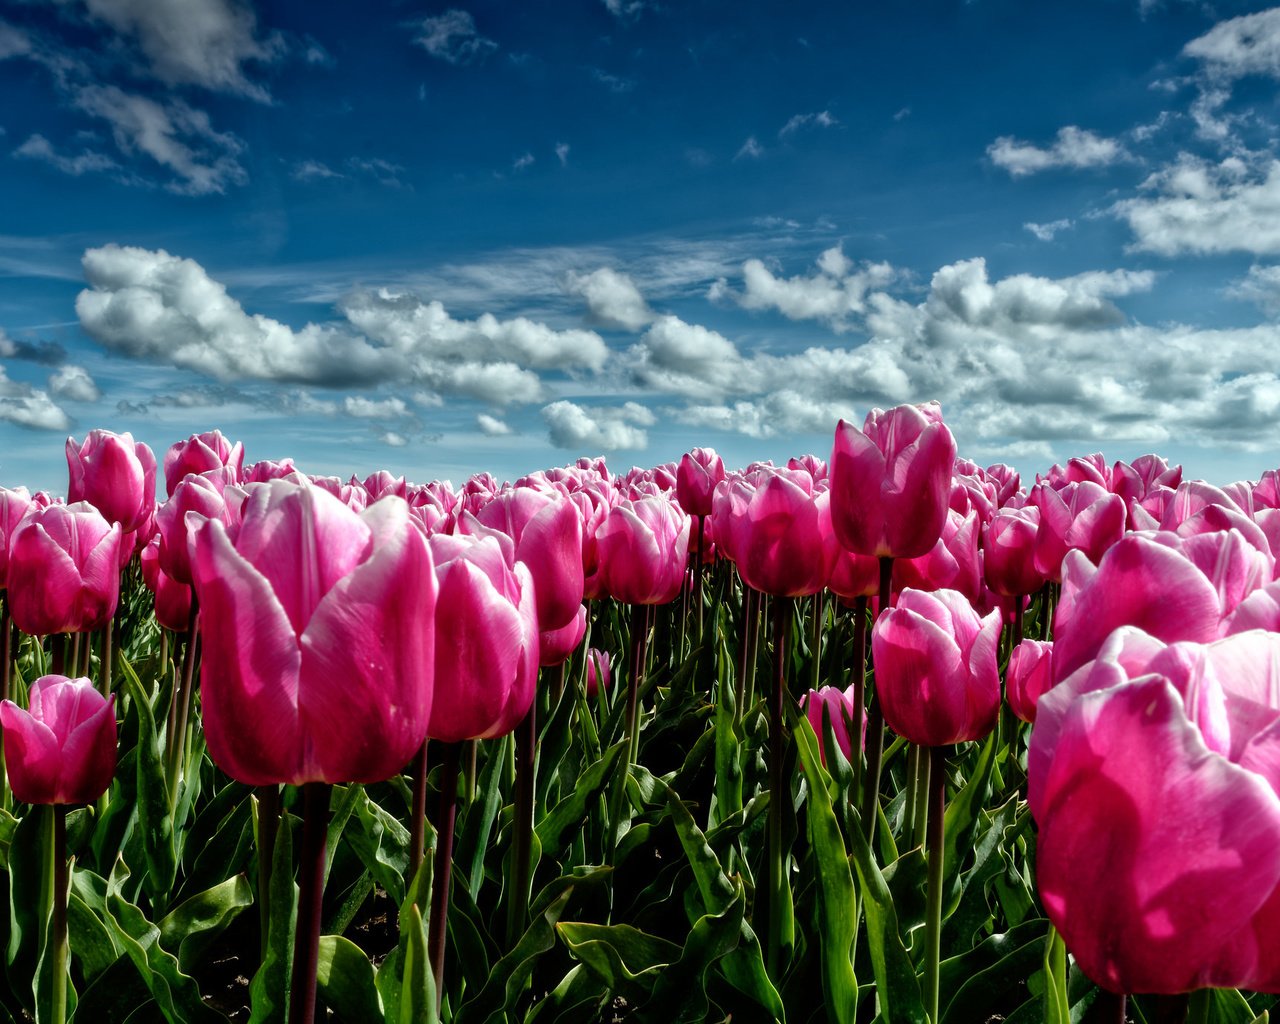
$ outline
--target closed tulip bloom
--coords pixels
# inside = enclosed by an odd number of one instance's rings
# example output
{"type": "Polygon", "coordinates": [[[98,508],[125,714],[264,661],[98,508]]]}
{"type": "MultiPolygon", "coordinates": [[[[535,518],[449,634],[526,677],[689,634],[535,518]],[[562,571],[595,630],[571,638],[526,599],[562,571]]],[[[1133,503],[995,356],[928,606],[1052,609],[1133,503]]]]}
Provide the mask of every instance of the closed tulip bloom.
{"type": "Polygon", "coordinates": [[[359,515],[322,490],[305,483],[280,480],[252,486],[234,544],[221,520],[208,519],[193,538],[192,567],[204,638],[201,683],[203,721],[210,755],[227,774],[249,785],[383,781],[401,770],[423,742],[432,708],[436,582],[426,538],[411,524],[407,504],[390,497],[359,515]]]}
{"type": "Polygon", "coordinates": [[[185,631],[190,623],[192,592],[190,585],[179,583],[161,569],[159,561],[159,538],[157,535],[143,550],[140,555],[141,568],[144,583],[153,594],[156,620],[160,626],[175,632],[185,631]]]}
{"type": "Polygon", "coordinates": [[[1035,723],[1037,700],[1053,686],[1052,659],[1053,643],[1024,638],[1011,653],[1006,674],[1006,695],[1011,710],[1021,720],[1030,723],[1035,723]]]}
{"type": "Polygon", "coordinates": [[[895,606],[881,613],[872,632],[873,661],[876,668],[876,690],[887,723],[898,735],[923,746],[941,746],[978,739],[993,730],[1001,701],[997,653],[1001,624],[998,610],[981,619],[963,595],[947,589],[929,593],[907,589],[902,592],[895,606]]]}
{"type": "Polygon", "coordinates": [[[983,571],[979,551],[980,518],[977,509],[972,509],[965,516],[951,509],[939,540],[927,554],[910,559],[894,559],[892,583],[894,589],[940,590],[947,589],[958,591],[974,604],[981,599],[983,571]]]}
{"type": "MultiPolygon", "coordinates": [[[[763,593],[786,597],[814,594],[825,588],[829,567],[822,527],[825,507],[829,499],[826,492],[813,493],[792,478],[792,470],[755,473],[755,486],[741,481],[733,485],[741,490],[740,499],[730,503],[728,514],[717,519],[716,527],[733,538],[730,548],[740,575],[746,584],[763,593]]],[[[808,474],[804,473],[801,480],[812,485],[808,474]]]]}
{"type": "Polygon", "coordinates": [[[261,460],[251,465],[245,469],[242,483],[260,483],[287,477],[298,471],[290,457],[279,460],[261,460]]]}
{"type": "Polygon", "coordinates": [[[184,441],[177,442],[169,448],[164,457],[163,469],[168,494],[172,495],[178,483],[189,474],[200,474],[217,471],[226,483],[239,483],[243,478],[243,445],[238,442],[232,444],[217,430],[196,435],[192,435],[184,441]]]}
{"type": "Polygon", "coordinates": [[[888,411],[872,410],[861,431],[842,420],[837,426],[829,467],[833,525],[841,544],[852,552],[880,557],[908,558],[926,554],[939,539],[947,516],[956,448],[953,436],[943,422],[936,402],[923,406],[904,405],[888,411]]]}
{"type": "Polygon", "coordinates": [[[70,438],[65,442],[69,473],[68,502],[87,501],[99,510],[108,521],[119,523],[124,534],[133,533],[144,525],[155,504],[156,459],[150,448],[142,443],[135,443],[130,433],[118,435],[106,430],[92,430],[80,445],[70,438]]]}
{"type": "Polygon", "coordinates": [[[1034,561],[1035,569],[1047,579],[1061,581],[1062,562],[1068,551],[1075,550],[1082,552],[1096,565],[1109,547],[1118,541],[1125,531],[1126,509],[1122,499],[1108,492],[1100,484],[1089,481],[1077,482],[1072,481],[1057,490],[1045,483],[1038,484],[1031,492],[1028,502],[1040,508],[1040,519],[1034,561]]]}
{"type": "MultiPolygon", "coordinates": [[[[854,704],[852,690],[843,690],[833,686],[825,686],[817,690],[812,690],[801,698],[801,704],[816,735],[823,766],[827,764],[823,718],[825,714],[829,719],[833,735],[846,760],[852,762],[855,756],[849,725],[855,717],[857,709],[854,704]]],[[[865,736],[866,720],[864,715],[861,720],[863,735],[859,737],[857,750],[861,750],[865,736]]]]}
{"type": "Polygon", "coordinates": [[[611,681],[611,663],[608,654],[601,650],[592,648],[588,652],[586,688],[586,693],[589,698],[596,697],[601,687],[608,689],[611,681]]]}
{"type": "Polygon", "coordinates": [[[595,538],[600,591],[619,601],[631,604],[667,604],[677,597],[684,582],[690,526],[689,517],[674,502],[658,497],[643,497],[633,501],[625,500],[612,508],[600,526],[595,538]]]}
{"type": "Polygon", "coordinates": [[[31,684],[27,711],[8,700],[0,702],[0,724],[3,728],[6,768],[15,799],[30,804],[74,804],[95,802],[110,786],[116,766],[116,726],[113,697],[104,697],[86,677],[73,679],[59,675],[45,675],[31,684]]]}
{"type": "Polygon", "coordinates": [[[10,489],[0,487],[0,590],[5,590],[8,582],[8,565],[10,541],[11,537],[32,503],[31,496],[25,487],[10,489]]]}
{"type": "Polygon", "coordinates": [[[113,617],[119,600],[119,567],[121,532],[119,524],[109,523],[94,506],[81,502],[66,506],[56,505],[30,511],[10,538],[8,594],[13,621],[21,631],[33,635],[67,632],[87,632],[101,628],[113,617]]]}
{"type": "Polygon", "coordinates": [[[722,459],[712,448],[695,448],[681,458],[676,475],[676,498],[682,508],[690,515],[705,516],[710,515],[712,508],[712,498],[716,487],[725,476],[725,467],[722,459]]]}
{"type": "Polygon", "coordinates": [[[998,507],[1004,507],[1020,495],[1021,481],[1020,474],[1012,467],[1001,463],[986,467],[984,474],[985,479],[995,487],[996,493],[996,503],[998,507]]]}
{"type": "Polygon", "coordinates": [[[214,477],[201,475],[189,475],[178,482],[171,495],[156,511],[156,526],[159,539],[158,553],[160,569],[178,583],[190,584],[192,580],[189,546],[190,535],[207,519],[218,519],[226,524],[228,517],[225,495],[225,482],[214,477]]]}
{"type": "MultiPolygon", "coordinates": [[[[407,484],[404,477],[395,477],[386,469],[376,471],[365,478],[361,485],[368,496],[370,502],[378,500],[382,497],[391,494],[407,500],[407,484]]],[[[356,483],[354,476],[351,482],[356,483]]]]}
{"type": "MultiPolygon", "coordinates": [[[[541,667],[553,667],[562,665],[578,647],[585,635],[587,615],[585,606],[580,604],[576,614],[566,625],[555,630],[541,632],[539,643],[539,663],[541,667]]],[[[535,581],[535,596],[538,590],[535,581]]]]}
{"type": "Polygon", "coordinates": [[[1039,529],[1040,511],[1034,504],[1020,508],[1001,508],[983,530],[983,570],[986,582],[992,591],[1003,596],[1020,596],[1034,593],[1044,584],[1045,578],[1035,566],[1034,557],[1039,529]]]}
{"type": "Polygon", "coordinates": [[[433,739],[451,742],[498,736],[511,732],[527,713],[534,699],[540,647],[533,580],[523,563],[514,562],[495,537],[434,535],[430,539],[439,585],[435,630],[442,641],[436,645],[435,674],[437,685],[427,734],[433,739]]]}
{"type": "Polygon", "coordinates": [[[1029,804],[1038,826],[1036,875],[1045,910],[1084,973],[1112,992],[1179,993],[1202,988],[1238,988],[1280,992],[1280,808],[1275,750],[1280,707],[1280,635],[1253,631],[1208,644],[1181,642],[1167,646],[1133,628],[1113,634],[1097,658],[1041,698],[1028,760],[1029,804]]]}

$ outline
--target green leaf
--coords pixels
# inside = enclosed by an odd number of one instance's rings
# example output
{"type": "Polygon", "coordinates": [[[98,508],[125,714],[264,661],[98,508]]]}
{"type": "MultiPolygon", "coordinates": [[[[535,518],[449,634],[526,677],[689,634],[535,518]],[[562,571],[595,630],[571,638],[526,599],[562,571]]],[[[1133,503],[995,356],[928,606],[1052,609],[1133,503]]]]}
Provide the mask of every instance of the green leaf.
{"type": "Polygon", "coordinates": [[[185,970],[191,970],[199,961],[201,956],[238,914],[254,902],[253,888],[245,876],[238,874],[215,886],[186,900],[167,915],[160,923],[160,942],[163,947],[177,955],[179,963],[185,970]]]}
{"type": "Polygon", "coordinates": [[[269,890],[270,918],[266,955],[252,979],[250,991],[252,1013],[249,1024],[281,1024],[287,1017],[298,899],[297,887],[293,880],[292,849],[292,830],[288,814],[282,814],[276,837],[269,890]]]}
{"type": "Polygon", "coordinates": [[[1051,926],[1044,947],[1042,974],[1045,986],[1043,1001],[1044,1010],[1043,1017],[1045,1024],[1072,1024],[1067,985],[1066,946],[1056,931],[1051,926]]]}
{"type": "Polygon", "coordinates": [[[375,981],[375,972],[373,966],[363,951],[351,941],[337,935],[323,935],[319,941],[317,984],[318,993],[327,1005],[349,1024],[374,1024],[383,1020],[383,1009],[375,981]]]}
{"type": "Polygon", "coordinates": [[[438,1024],[437,998],[432,969],[427,956],[427,927],[418,906],[428,906],[431,898],[432,858],[426,857],[414,879],[410,880],[407,894],[398,917],[399,943],[378,969],[374,983],[381,997],[386,1024],[438,1024]]]}
{"type": "Polygon", "coordinates": [[[940,968],[940,993],[946,1004],[943,1013],[943,1024],[963,1024],[976,1019],[984,1020],[996,1012],[1019,982],[1027,977],[1043,960],[1044,933],[1048,923],[1043,920],[1026,921],[1007,932],[991,936],[964,954],[943,962],[940,968]]]}
{"type": "Polygon", "coordinates": [[[30,1014],[35,1012],[33,980],[43,939],[47,910],[42,911],[41,906],[45,885],[48,838],[42,820],[43,816],[35,808],[19,820],[15,830],[9,858],[9,930],[5,959],[10,988],[19,998],[30,1014]]]}
{"type": "Polygon", "coordinates": [[[569,949],[614,995],[620,995],[634,1006],[649,998],[658,977],[658,971],[677,960],[682,951],[680,946],[625,924],[608,926],[586,922],[560,922],[555,929],[569,949]]]}
{"type": "Polygon", "coordinates": [[[163,750],[148,696],[140,680],[130,664],[122,656],[119,660],[122,670],[122,690],[131,697],[130,708],[136,715],[139,729],[136,756],[137,812],[142,836],[142,846],[147,868],[145,884],[154,907],[166,907],[178,872],[174,835],[174,817],[169,803],[168,780],[163,750]]]}
{"type": "Polygon", "coordinates": [[[742,934],[746,901],[741,879],[735,879],[735,894],[730,903],[719,913],[704,915],[695,922],[678,960],[660,974],[651,999],[644,1009],[647,1018],[670,1020],[680,1024],[706,1021],[708,1008],[706,975],[713,964],[734,950],[742,934]]]}
{"type": "Polygon", "coordinates": [[[485,744],[486,759],[477,779],[477,792],[481,797],[466,808],[457,835],[454,859],[466,871],[467,887],[473,900],[477,899],[485,878],[484,866],[485,856],[489,849],[490,838],[502,801],[502,791],[497,779],[506,758],[506,746],[513,741],[509,734],[485,744]]]}
{"type": "Polygon", "coordinates": [[[581,774],[572,793],[560,802],[536,824],[535,830],[542,849],[558,859],[563,846],[566,833],[581,828],[595,800],[603,791],[613,777],[614,770],[627,745],[626,740],[622,740],[609,748],[602,757],[581,774]]]}
{"type": "Polygon", "coordinates": [[[7,809],[0,807],[0,870],[8,870],[9,864],[9,851],[18,826],[18,819],[11,814],[7,809]]]}
{"type": "Polygon", "coordinates": [[[356,817],[359,827],[346,830],[345,837],[368,870],[397,905],[403,904],[405,896],[405,877],[409,863],[409,832],[400,821],[372,800],[362,786],[352,785],[351,790],[358,790],[355,800],[356,817]]]}
{"type": "Polygon", "coordinates": [[[980,814],[989,794],[996,747],[996,736],[993,732],[983,745],[980,755],[964,787],[947,803],[945,813],[945,864],[944,891],[947,895],[943,910],[944,920],[956,909],[963,891],[961,875],[966,857],[971,849],[980,814]]]}

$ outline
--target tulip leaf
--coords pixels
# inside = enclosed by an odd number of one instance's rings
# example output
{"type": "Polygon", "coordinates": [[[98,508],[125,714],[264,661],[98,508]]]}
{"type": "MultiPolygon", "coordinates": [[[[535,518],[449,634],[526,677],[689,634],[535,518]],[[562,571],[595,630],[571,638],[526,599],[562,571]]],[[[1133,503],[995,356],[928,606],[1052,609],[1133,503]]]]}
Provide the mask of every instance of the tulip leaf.
{"type": "Polygon", "coordinates": [[[678,959],[682,951],[680,946],[625,924],[607,926],[585,922],[560,922],[555,929],[574,956],[602,981],[612,995],[620,995],[632,1004],[639,1004],[648,998],[657,979],[657,972],[678,959]]]}
{"type": "Polygon", "coordinates": [[[502,790],[498,783],[499,774],[506,760],[506,747],[512,740],[509,735],[485,743],[486,759],[477,779],[476,787],[479,798],[467,807],[457,832],[454,859],[466,872],[467,887],[473,900],[477,899],[485,879],[484,865],[485,855],[489,850],[490,837],[501,806],[502,790]]]}
{"type": "Polygon", "coordinates": [[[992,733],[983,745],[978,761],[971,772],[964,787],[947,802],[945,813],[945,864],[944,891],[947,895],[943,910],[944,920],[956,909],[963,891],[961,880],[965,860],[972,847],[982,808],[989,794],[997,737],[992,733]]]}
{"type": "Polygon", "coordinates": [[[122,890],[129,876],[129,871],[123,860],[118,860],[108,881],[106,905],[106,924],[133,963],[166,1020],[173,1024],[197,1024],[202,1021],[217,1022],[222,1016],[203,1002],[195,981],[181,970],[177,959],[160,945],[160,928],[147,919],[138,907],[124,898],[122,890]]]}
{"type": "Polygon", "coordinates": [[[536,824],[535,830],[542,849],[558,859],[558,855],[562,849],[566,833],[580,828],[597,796],[602,793],[612,778],[615,766],[627,747],[628,742],[624,739],[610,747],[601,758],[584,771],[579,777],[572,793],[560,802],[536,824]]]}
{"type": "Polygon", "coordinates": [[[360,827],[346,830],[345,837],[364,865],[397,905],[403,904],[405,896],[405,877],[409,863],[409,831],[396,818],[371,799],[362,786],[353,785],[350,790],[358,790],[355,807],[355,817],[360,827]]]}
{"type": "Polygon", "coordinates": [[[9,864],[9,852],[18,824],[19,820],[6,809],[0,806],[0,870],[8,870],[9,864]]]}
{"type": "Polygon", "coordinates": [[[41,910],[44,879],[48,871],[47,860],[48,836],[38,809],[33,809],[18,821],[9,857],[8,876],[9,930],[5,953],[6,970],[11,989],[20,999],[28,1012],[34,1013],[34,991],[31,984],[43,938],[47,912],[41,910]]]}
{"type": "Polygon", "coordinates": [[[160,923],[160,942],[163,947],[177,955],[180,965],[186,970],[192,969],[205,951],[222,932],[243,910],[254,903],[253,888],[243,874],[237,874],[216,886],[189,898],[168,914],[160,923]]]}
{"type": "Polygon", "coordinates": [[[721,912],[702,916],[694,923],[678,960],[659,975],[651,999],[643,1008],[646,1018],[668,1020],[681,1024],[705,1021],[708,1017],[707,974],[712,965],[735,949],[742,934],[746,901],[741,879],[734,879],[734,897],[721,912]]]}
{"type": "Polygon", "coordinates": [[[100,918],[73,887],[68,899],[68,931],[71,950],[79,964],[86,982],[92,982],[115,963],[124,953],[100,918]]]}
{"type": "Polygon", "coordinates": [[[145,885],[154,906],[163,907],[167,905],[177,873],[177,860],[174,835],[174,818],[169,801],[168,780],[161,740],[156,728],[151,705],[143,685],[127,659],[121,658],[122,688],[130,697],[130,708],[136,715],[139,729],[136,751],[137,810],[146,865],[145,885]]]}
{"type": "Polygon", "coordinates": [[[374,968],[365,952],[345,937],[334,935],[322,935],[319,941],[317,988],[320,997],[347,1022],[371,1023],[383,1020],[383,1009],[376,985],[374,968]]]}
{"type": "Polygon", "coordinates": [[[1042,976],[1045,989],[1043,997],[1043,1021],[1047,1024],[1072,1024],[1067,984],[1067,954],[1064,942],[1054,928],[1050,927],[1043,949],[1042,966],[1042,976]]]}
{"type": "Polygon", "coordinates": [[[268,898],[270,905],[268,937],[264,959],[252,979],[250,990],[252,1013],[249,1024],[281,1024],[287,1017],[298,899],[297,887],[293,880],[292,849],[292,831],[289,816],[282,813],[276,836],[268,898]]]}
{"type": "Polygon", "coordinates": [[[997,1014],[1010,992],[1042,962],[1046,921],[1039,919],[1025,922],[1007,932],[990,936],[967,952],[943,962],[940,967],[940,994],[944,1003],[943,1024],[960,1024],[997,1014]]]}
{"type": "Polygon", "coordinates": [[[736,695],[731,662],[725,637],[721,635],[716,642],[718,690],[715,706],[714,732],[715,736],[715,810],[716,820],[712,825],[729,818],[743,808],[743,773],[741,757],[742,738],[737,719],[736,695]]]}

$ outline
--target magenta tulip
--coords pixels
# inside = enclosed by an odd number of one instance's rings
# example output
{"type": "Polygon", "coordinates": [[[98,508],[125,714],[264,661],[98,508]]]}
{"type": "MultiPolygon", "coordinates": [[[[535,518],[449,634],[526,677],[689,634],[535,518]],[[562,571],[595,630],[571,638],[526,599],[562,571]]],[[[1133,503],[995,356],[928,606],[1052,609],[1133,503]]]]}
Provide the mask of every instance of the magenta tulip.
{"type": "Polygon", "coordinates": [[[922,590],[950,589],[961,593],[972,603],[978,603],[982,593],[982,565],[979,553],[980,518],[977,509],[972,509],[965,515],[950,509],[939,540],[927,554],[909,559],[895,559],[893,564],[892,585],[895,590],[910,588],[922,590]]]}
{"type": "Polygon", "coordinates": [[[202,703],[206,737],[213,760],[234,779],[253,785],[383,781],[401,770],[422,744],[432,709],[436,583],[426,539],[410,522],[407,504],[389,497],[359,516],[323,490],[304,483],[279,480],[254,486],[245,503],[240,529],[233,543],[223,522],[212,518],[201,524],[192,544],[193,581],[200,606],[203,638],[202,703]]]}
{"type": "Polygon", "coordinates": [[[1275,768],[1280,702],[1280,635],[1252,631],[1207,645],[1185,642],[1168,645],[1128,628],[1111,637],[1097,658],[1040,699],[1028,763],[1030,808],[1038,824],[1037,880],[1045,910],[1084,973],[1112,992],[1180,993],[1206,987],[1280,991],[1280,948],[1273,939],[1280,926],[1280,785],[1275,768]]]}
{"type": "Polygon", "coordinates": [[[226,482],[216,476],[188,475],[179,481],[168,499],[156,510],[156,526],[159,539],[158,555],[160,568],[178,583],[189,584],[192,580],[192,568],[190,558],[190,539],[205,520],[218,519],[225,524],[229,519],[225,495],[226,482]]]}
{"type": "Polygon", "coordinates": [[[242,483],[263,483],[275,479],[285,478],[298,471],[290,457],[279,460],[261,460],[251,465],[244,470],[242,483]]]}
{"type": "MultiPolygon", "coordinates": [[[[577,613],[566,625],[555,630],[541,632],[539,643],[539,666],[544,667],[555,667],[564,664],[581,643],[586,631],[587,614],[585,606],[577,605],[577,613]]],[[[538,589],[535,582],[535,596],[538,589]]]]}
{"type": "Polygon", "coordinates": [[[10,538],[8,594],[13,621],[21,631],[34,635],[68,632],[87,632],[101,628],[114,616],[119,597],[119,557],[121,537],[120,524],[108,523],[98,510],[84,502],[66,506],[56,505],[29,511],[10,538]]]}
{"type": "Polygon", "coordinates": [[[837,425],[829,470],[833,526],[842,546],[856,553],[881,557],[908,558],[926,554],[939,538],[946,520],[956,446],[935,402],[924,406],[903,405],[886,412],[875,410],[868,414],[862,431],[843,421],[837,425]]]}
{"type": "Polygon", "coordinates": [[[1057,490],[1045,483],[1036,484],[1027,501],[1039,508],[1040,515],[1033,567],[1047,580],[1061,581],[1062,562],[1068,551],[1080,550],[1096,565],[1108,548],[1118,541],[1125,531],[1126,509],[1122,499],[1110,493],[1100,484],[1089,481],[1071,481],[1057,490]]]}
{"type": "Polygon", "coordinates": [[[830,567],[822,526],[830,517],[824,511],[829,499],[826,492],[812,493],[812,483],[807,473],[787,470],[771,470],[728,479],[720,485],[714,528],[735,563],[744,582],[759,592],[789,598],[817,593],[825,587],[830,567]]]}
{"type": "Polygon", "coordinates": [[[983,530],[983,570],[986,583],[996,594],[1009,597],[1033,594],[1044,584],[1045,578],[1034,565],[1034,556],[1039,528],[1040,512],[1034,504],[1020,508],[1001,508],[983,530]]]}
{"type": "Polygon", "coordinates": [[[4,590],[8,583],[8,571],[9,549],[12,536],[32,502],[29,492],[23,487],[12,489],[0,487],[0,590],[4,590]]]}
{"type": "Polygon", "coordinates": [[[1009,706],[1015,715],[1024,722],[1035,723],[1037,700],[1053,686],[1052,659],[1053,643],[1024,638],[1010,654],[1006,678],[1006,693],[1009,706]]]}
{"type": "Polygon", "coordinates": [[[451,743],[509,734],[528,712],[535,694],[540,645],[533,580],[523,563],[515,562],[493,536],[437,535],[430,537],[440,587],[435,626],[441,641],[436,645],[435,676],[437,683],[428,730],[429,737],[451,743]]]}
{"type": "Polygon", "coordinates": [[[209,432],[191,436],[184,441],[176,442],[166,452],[163,463],[163,470],[168,494],[172,495],[178,483],[189,474],[202,474],[216,471],[225,483],[239,483],[243,478],[243,446],[238,442],[232,444],[217,430],[209,432]]]}
{"type": "Polygon", "coordinates": [[[685,512],[691,515],[706,516],[711,515],[713,494],[717,486],[725,476],[725,468],[722,458],[711,448],[695,448],[681,458],[676,475],[676,499],[685,512]]]}
{"type": "Polygon", "coordinates": [[[154,607],[157,623],[164,628],[177,632],[185,632],[190,624],[192,600],[192,587],[188,584],[179,583],[160,568],[159,539],[157,535],[143,550],[140,555],[141,569],[144,582],[154,597],[154,607]]]}
{"type": "Polygon", "coordinates": [[[861,723],[863,735],[859,737],[857,750],[861,750],[865,734],[866,718],[857,714],[852,689],[842,690],[833,686],[825,686],[817,690],[812,690],[801,698],[800,703],[816,735],[823,765],[827,765],[823,719],[824,715],[829,719],[833,735],[846,760],[852,762],[855,755],[849,724],[857,718],[861,723]]]}
{"type": "Polygon", "coordinates": [[[998,610],[981,619],[963,595],[951,590],[924,592],[907,589],[900,594],[896,605],[881,614],[872,631],[873,662],[876,667],[876,687],[887,724],[898,734],[922,746],[941,746],[978,739],[994,729],[1000,703],[1000,684],[997,657],[1001,625],[998,610]]]}
{"type": "Polygon", "coordinates": [[[611,681],[611,662],[608,654],[601,650],[593,648],[588,651],[586,689],[586,695],[590,698],[595,698],[602,687],[607,690],[611,681]]]}
{"type": "Polygon", "coordinates": [[[642,497],[633,501],[625,499],[611,509],[596,533],[595,542],[600,590],[619,601],[631,604],[667,604],[677,597],[685,579],[690,521],[686,513],[671,501],[657,497],[642,497]]]}
{"type": "Polygon", "coordinates": [[[7,700],[0,702],[0,724],[3,728],[6,766],[13,795],[17,800],[31,804],[74,804],[95,802],[110,786],[116,766],[116,726],[113,697],[103,697],[89,679],[47,674],[30,684],[28,711],[7,700]]]}
{"type": "Polygon", "coordinates": [[[100,429],[91,431],[79,446],[71,437],[65,442],[69,473],[68,502],[88,501],[110,522],[120,523],[123,534],[133,533],[144,525],[155,504],[156,459],[150,448],[142,443],[135,443],[130,433],[119,435],[100,429]]]}

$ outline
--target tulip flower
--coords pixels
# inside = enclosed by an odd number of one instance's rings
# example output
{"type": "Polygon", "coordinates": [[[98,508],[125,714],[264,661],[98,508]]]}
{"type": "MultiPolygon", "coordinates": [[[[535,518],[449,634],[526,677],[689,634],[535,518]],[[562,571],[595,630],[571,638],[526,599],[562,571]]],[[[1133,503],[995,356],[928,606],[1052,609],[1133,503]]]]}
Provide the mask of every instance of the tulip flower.
{"type": "Polygon", "coordinates": [[[942,535],[927,554],[910,559],[894,559],[892,574],[893,588],[899,590],[909,588],[924,590],[950,589],[960,592],[973,604],[980,600],[983,574],[978,543],[981,524],[978,511],[972,508],[965,516],[953,510],[949,511],[942,535]]]}
{"type": "Polygon", "coordinates": [[[358,515],[317,487],[278,479],[252,488],[234,544],[221,520],[208,519],[194,536],[191,566],[205,641],[201,681],[205,735],[213,760],[233,778],[252,785],[382,781],[400,771],[421,745],[431,713],[433,692],[435,579],[425,537],[410,525],[407,504],[388,498],[358,515]]]}
{"type": "Polygon", "coordinates": [[[610,510],[595,535],[595,543],[601,591],[624,603],[645,605],[670,603],[678,595],[684,580],[690,523],[688,516],[674,503],[664,498],[643,497],[635,500],[624,500],[610,510]]]}
{"type": "Polygon", "coordinates": [[[292,458],[285,458],[280,460],[261,460],[245,468],[242,483],[263,483],[275,479],[286,478],[297,471],[292,458]]]}
{"type": "Polygon", "coordinates": [[[1036,505],[1029,505],[1022,508],[1001,508],[983,529],[983,571],[986,583],[998,595],[1013,597],[1035,593],[1045,583],[1045,577],[1035,568],[1034,557],[1041,513],[1036,505]]]}
{"type": "Polygon", "coordinates": [[[8,700],[0,702],[0,718],[5,740],[5,759],[12,791],[17,800],[31,804],[75,804],[95,802],[110,786],[116,763],[116,726],[113,697],[103,697],[89,679],[47,674],[31,683],[27,711],[8,700]]]}
{"type": "MultiPolygon", "coordinates": [[[[865,733],[865,720],[855,705],[851,690],[843,690],[833,686],[825,686],[804,695],[800,702],[818,739],[818,746],[823,765],[827,765],[823,719],[825,713],[830,722],[833,735],[846,760],[852,762],[855,756],[855,751],[850,733],[850,722],[857,722],[865,733]]],[[[861,748],[863,737],[859,736],[857,749],[861,748]]]]}
{"type": "Polygon", "coordinates": [[[940,538],[948,510],[955,442],[935,402],[924,406],[903,405],[888,411],[872,410],[861,431],[842,420],[837,426],[829,467],[833,527],[842,545],[857,553],[880,557],[909,558],[926,554],[940,538]]]}
{"type": "Polygon", "coordinates": [[[541,632],[539,640],[539,666],[544,667],[554,667],[563,665],[582,641],[585,635],[587,618],[586,607],[580,604],[577,608],[577,614],[564,626],[555,630],[541,632]]]}
{"type": "Polygon", "coordinates": [[[0,487],[0,592],[6,588],[8,581],[8,562],[11,537],[32,503],[31,496],[25,487],[10,489],[0,487]]]}
{"type": "Polygon", "coordinates": [[[979,739],[993,729],[1001,699],[997,655],[1000,626],[999,612],[993,611],[981,620],[964,596],[952,590],[925,592],[908,589],[900,593],[897,604],[879,617],[871,633],[877,690],[887,722],[895,732],[922,746],[941,746],[979,739]]]}
{"type": "Polygon", "coordinates": [[[1027,501],[1039,508],[1040,518],[1034,560],[1035,570],[1047,579],[1061,581],[1062,562],[1068,551],[1079,550],[1095,565],[1109,547],[1118,541],[1125,531],[1126,509],[1122,499],[1110,493],[1100,484],[1089,481],[1072,481],[1056,490],[1046,483],[1036,484],[1027,501]]]}
{"type": "Polygon", "coordinates": [[[1053,643],[1024,638],[1013,650],[1009,660],[1006,679],[1006,691],[1008,703],[1014,714],[1024,722],[1035,723],[1037,700],[1053,685],[1052,662],[1053,643]]]}
{"type": "Polygon", "coordinates": [[[1280,949],[1273,939],[1280,926],[1280,794],[1274,766],[1275,723],[1280,713],[1280,635],[1257,631],[1210,643],[1180,642],[1169,645],[1130,627],[1111,636],[1096,658],[1040,699],[1028,762],[1030,808],[1038,825],[1036,879],[1047,914],[1083,972],[1112,992],[1181,993],[1204,987],[1280,991],[1280,949]]]}
{"type": "Polygon", "coordinates": [[[79,445],[70,437],[65,444],[70,478],[68,492],[68,502],[87,501],[100,511],[109,522],[119,523],[124,534],[133,533],[144,525],[155,503],[156,459],[150,448],[142,443],[135,443],[130,433],[118,435],[106,430],[92,430],[79,445]]]}
{"type": "Polygon", "coordinates": [[[99,511],[85,502],[30,510],[9,539],[8,594],[13,621],[21,631],[34,635],[68,632],[88,632],[103,627],[115,613],[119,597],[119,558],[121,531],[119,524],[108,523],[99,511]]]}
{"type": "Polygon", "coordinates": [[[711,448],[695,448],[681,458],[676,475],[676,500],[688,515],[705,516],[710,515],[712,510],[712,497],[717,486],[725,476],[725,468],[722,458],[711,448]]]}
{"type": "Polygon", "coordinates": [[[166,575],[182,584],[190,584],[192,580],[192,567],[190,561],[190,539],[203,522],[215,518],[227,524],[229,518],[225,495],[226,483],[216,476],[188,475],[180,480],[173,489],[169,498],[156,510],[156,526],[159,539],[158,552],[159,566],[166,575]]]}
{"type": "Polygon", "coordinates": [[[607,690],[611,681],[611,660],[607,653],[599,649],[591,648],[588,652],[587,667],[586,694],[588,698],[595,698],[602,688],[607,690]]]}
{"type": "Polygon", "coordinates": [[[716,529],[724,547],[729,551],[745,584],[763,593],[786,597],[814,594],[825,588],[829,565],[821,525],[830,518],[823,511],[829,500],[826,492],[813,493],[809,475],[776,469],[725,480],[717,490],[716,529]]]}
{"type": "Polygon", "coordinates": [[[164,572],[160,565],[159,547],[160,541],[158,535],[143,549],[140,558],[144,583],[153,594],[156,619],[159,625],[166,629],[180,633],[187,630],[191,622],[192,590],[190,585],[178,582],[164,572]]]}
{"type": "Polygon", "coordinates": [[[167,494],[172,495],[179,482],[189,475],[216,472],[225,483],[239,483],[243,478],[243,445],[238,442],[232,444],[217,430],[190,437],[171,446],[164,457],[163,469],[166,482],[167,494]]]}

